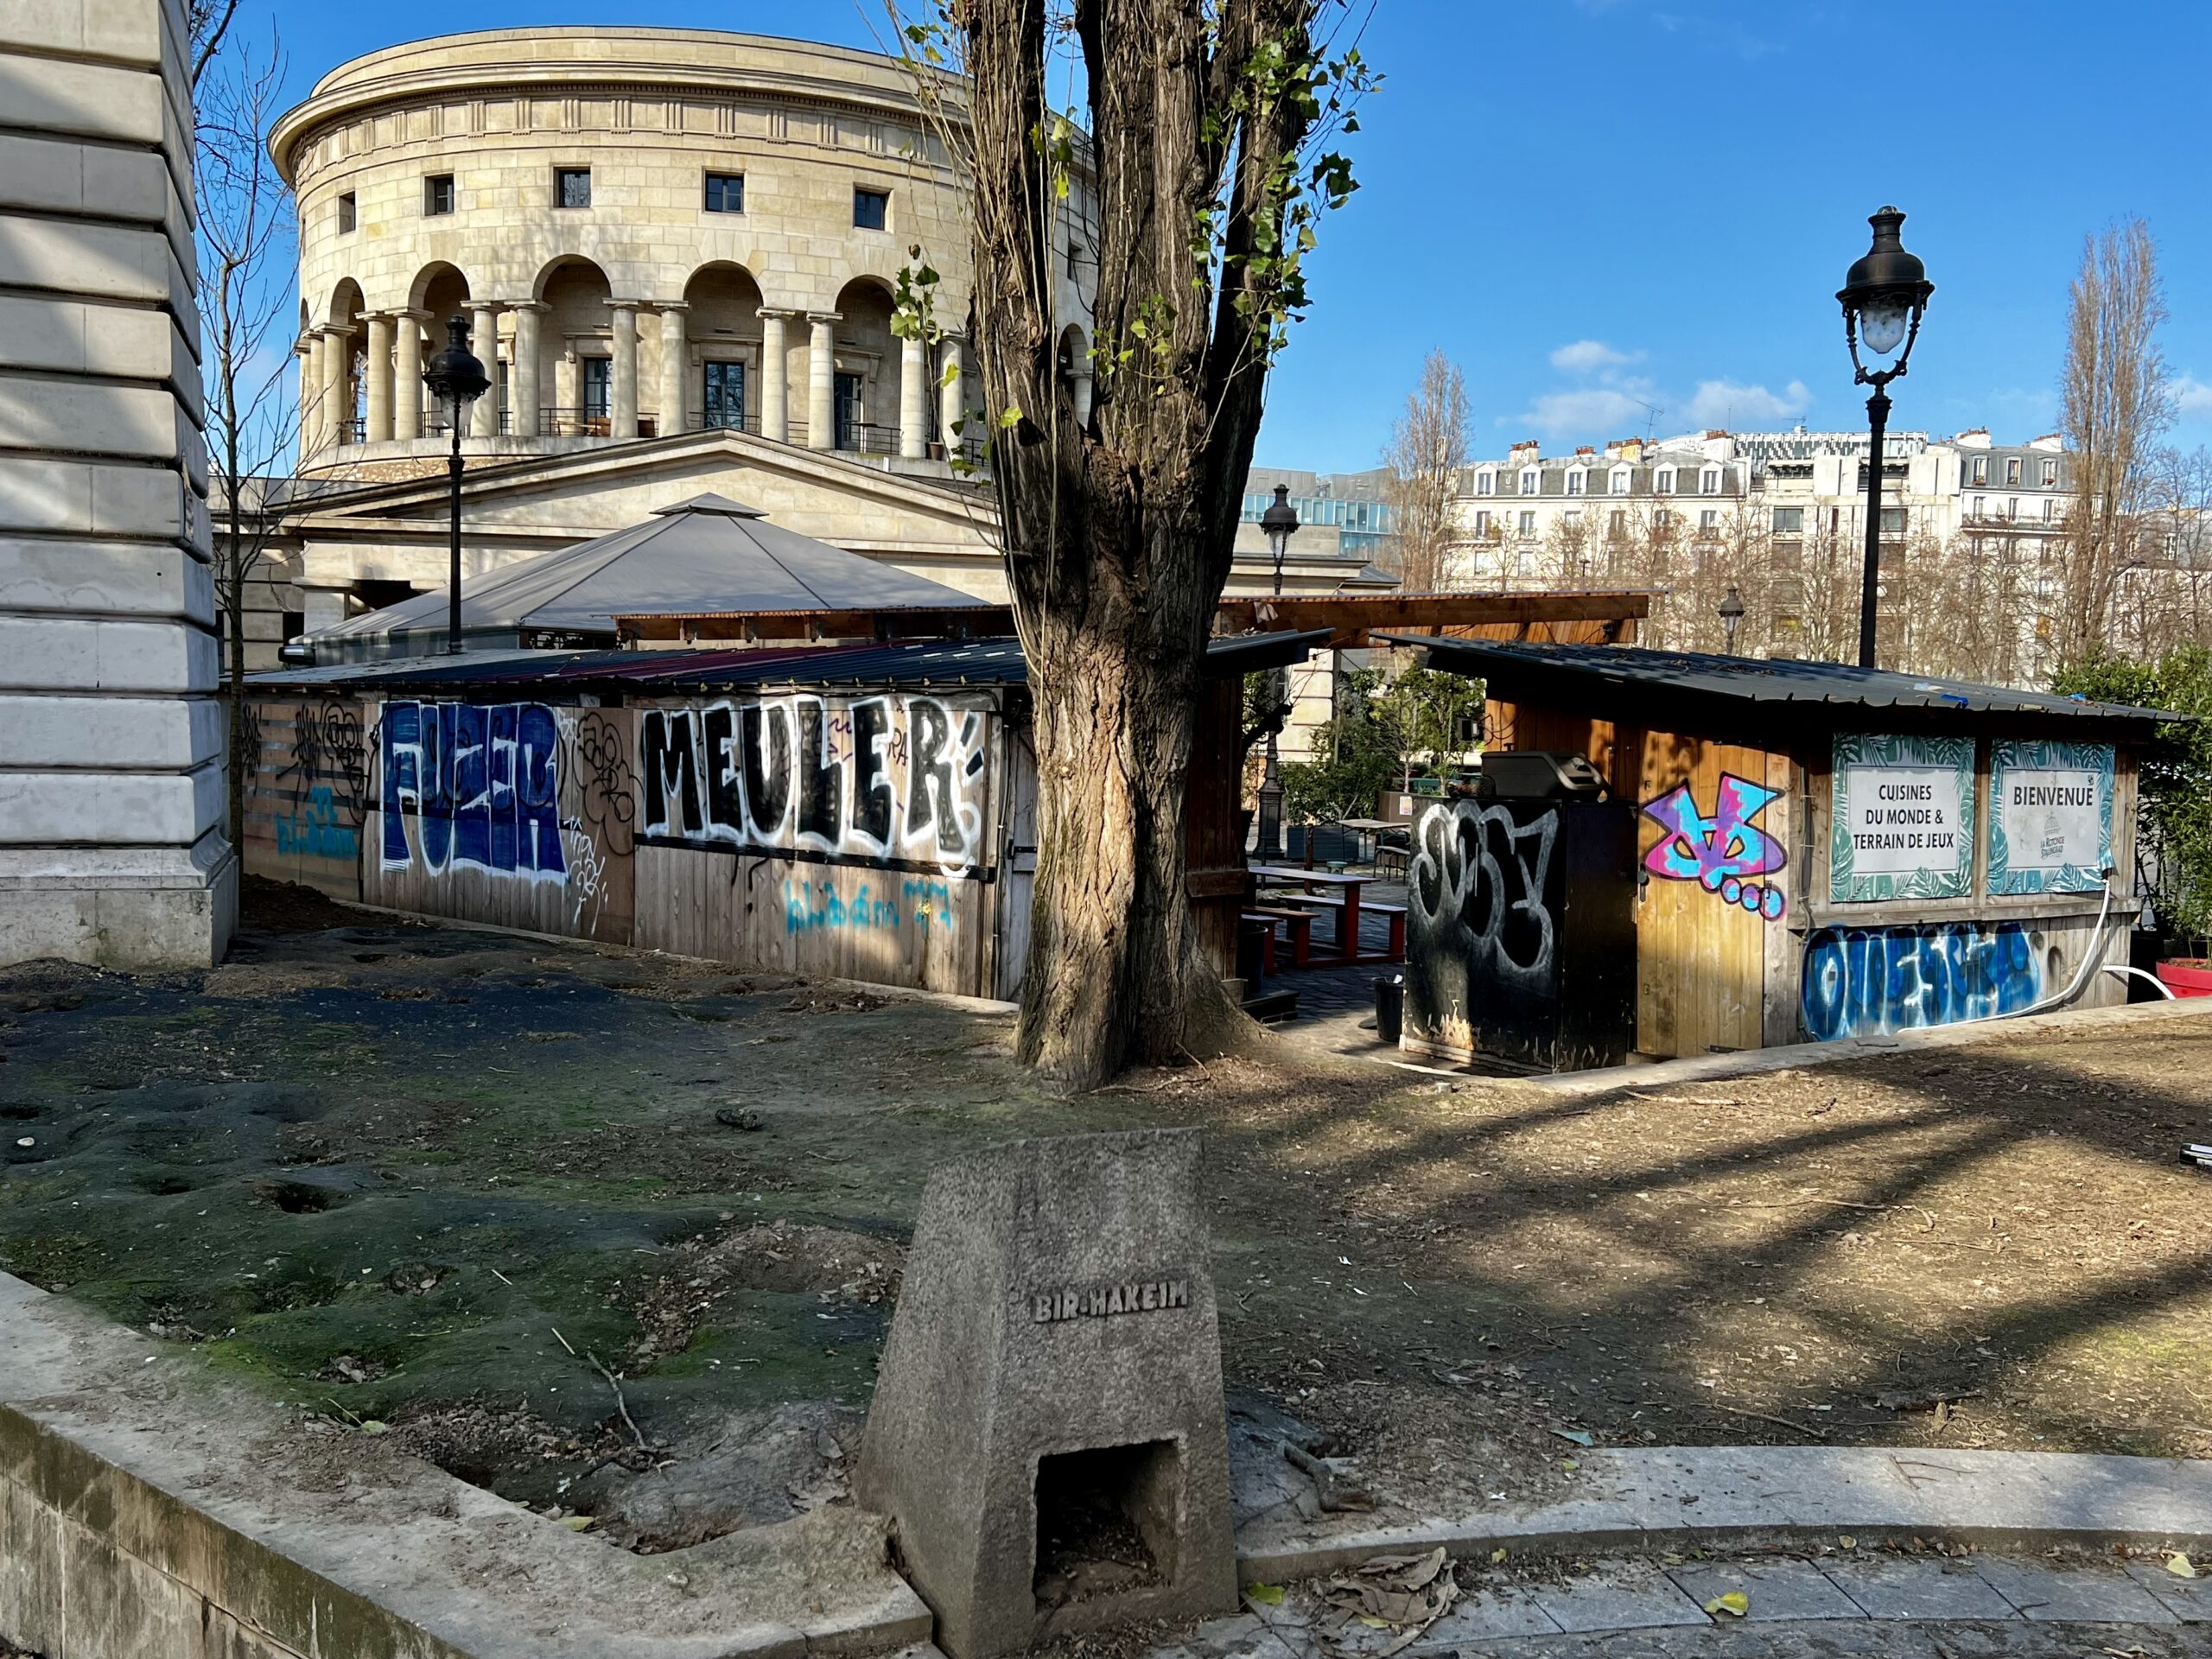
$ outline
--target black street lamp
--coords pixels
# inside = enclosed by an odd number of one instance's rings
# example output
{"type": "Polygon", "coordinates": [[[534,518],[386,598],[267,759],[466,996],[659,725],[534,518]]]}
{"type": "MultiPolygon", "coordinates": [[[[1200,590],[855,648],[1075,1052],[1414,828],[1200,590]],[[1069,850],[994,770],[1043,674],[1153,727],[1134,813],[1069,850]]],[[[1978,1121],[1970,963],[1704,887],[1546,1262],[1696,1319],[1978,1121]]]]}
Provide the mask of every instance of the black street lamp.
{"type": "Polygon", "coordinates": [[[461,652],[461,482],[464,471],[460,437],[471,405],[489,388],[484,365],[468,349],[469,326],[464,319],[457,315],[449,321],[448,344],[433,356],[423,372],[423,381],[436,402],[448,415],[453,441],[448,462],[450,493],[448,653],[461,652]]]}
{"type": "Polygon", "coordinates": [[[1289,505],[1287,486],[1278,484],[1274,490],[1274,501],[1262,514],[1259,521],[1268,543],[1274,563],[1274,594],[1279,598],[1281,594],[1288,538],[1300,528],[1300,520],[1295,509],[1289,505]]]}
{"type": "Polygon", "coordinates": [[[1724,629],[1726,652],[1735,654],[1738,632],[1746,611],[1746,607],[1737,588],[1732,585],[1717,607],[1724,629]]]}
{"type": "Polygon", "coordinates": [[[1871,431],[1859,665],[1875,668],[1884,435],[1891,405],[1885,386],[1904,374],[1934,286],[1925,276],[1923,263],[1902,247],[1899,232],[1905,214],[1886,205],[1868,220],[1873,231],[1871,250],[1851,266],[1837,297],[1842,307],[1856,383],[1874,387],[1867,404],[1871,431]],[[1859,360],[1861,345],[1877,359],[1897,353],[1894,365],[1871,371],[1859,360]]]}
{"type": "MultiPolygon", "coordinates": [[[[1278,706],[1270,717],[1262,780],[1258,793],[1258,846],[1264,857],[1281,855],[1283,787],[1280,778],[1278,734],[1288,688],[1287,670],[1269,671],[1269,692],[1278,706]],[[1281,691],[1276,690],[1278,674],[1282,677],[1281,691]]],[[[1288,539],[1301,527],[1299,514],[1289,504],[1287,486],[1276,485],[1273,501],[1259,520],[1268,543],[1274,563],[1274,594],[1281,597],[1288,539]]]]}

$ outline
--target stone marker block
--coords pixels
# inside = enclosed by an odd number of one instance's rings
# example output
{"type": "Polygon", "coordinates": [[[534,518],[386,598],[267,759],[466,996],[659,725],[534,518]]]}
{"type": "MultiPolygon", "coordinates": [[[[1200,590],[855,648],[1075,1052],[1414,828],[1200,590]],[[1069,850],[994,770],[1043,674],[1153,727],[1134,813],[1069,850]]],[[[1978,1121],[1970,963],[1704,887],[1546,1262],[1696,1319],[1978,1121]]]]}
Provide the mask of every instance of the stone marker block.
{"type": "Polygon", "coordinates": [[[938,1618],[938,1643],[956,1659],[989,1659],[1062,1634],[1134,1620],[1234,1611],[1237,1601],[1217,1313],[1198,1185],[1198,1131],[1154,1130],[1011,1142],[933,1174],[926,1188],[866,1432],[855,1488],[860,1503],[892,1516],[906,1573],[938,1618]]]}

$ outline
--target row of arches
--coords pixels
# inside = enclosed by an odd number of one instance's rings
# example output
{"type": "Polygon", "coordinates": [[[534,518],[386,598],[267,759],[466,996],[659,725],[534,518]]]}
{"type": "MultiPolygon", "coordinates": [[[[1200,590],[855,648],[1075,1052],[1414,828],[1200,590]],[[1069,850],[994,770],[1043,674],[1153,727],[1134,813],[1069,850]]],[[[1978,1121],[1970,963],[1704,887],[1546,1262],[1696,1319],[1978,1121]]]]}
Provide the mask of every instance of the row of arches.
{"type": "Polygon", "coordinates": [[[399,312],[372,313],[351,278],[336,285],[321,326],[302,326],[303,450],[317,453],[440,432],[437,411],[418,406],[421,361],[446,341],[454,321],[464,322],[493,386],[471,415],[471,430],[480,435],[632,438],[710,428],[737,428],[812,447],[924,456],[963,411],[964,364],[957,340],[902,341],[894,334],[892,287],[872,275],[848,280],[828,311],[771,306],[751,271],[732,262],[709,262],[690,274],[678,301],[637,302],[616,296],[602,267],[573,255],[548,265],[524,302],[480,295],[462,270],[445,263],[427,267],[410,287],[415,302],[399,312]]]}
{"type": "MultiPolygon", "coordinates": [[[[421,365],[461,321],[492,384],[469,416],[472,434],[524,438],[639,438],[714,428],[741,429],[808,447],[921,458],[974,440],[965,425],[967,372],[961,340],[949,335],[929,344],[897,336],[893,286],[873,274],[848,279],[828,311],[770,304],[753,272],[736,262],[709,261],[690,272],[677,300],[639,301],[618,296],[599,264],[574,254],[548,263],[522,302],[481,294],[461,269],[442,261],[426,265],[410,285],[410,305],[397,312],[370,311],[359,283],[344,278],[334,289],[320,326],[302,309],[302,464],[358,445],[411,440],[446,429],[420,388],[421,365]]],[[[1071,325],[1059,342],[1062,367],[1088,414],[1090,345],[1080,326],[1071,325]]]]}

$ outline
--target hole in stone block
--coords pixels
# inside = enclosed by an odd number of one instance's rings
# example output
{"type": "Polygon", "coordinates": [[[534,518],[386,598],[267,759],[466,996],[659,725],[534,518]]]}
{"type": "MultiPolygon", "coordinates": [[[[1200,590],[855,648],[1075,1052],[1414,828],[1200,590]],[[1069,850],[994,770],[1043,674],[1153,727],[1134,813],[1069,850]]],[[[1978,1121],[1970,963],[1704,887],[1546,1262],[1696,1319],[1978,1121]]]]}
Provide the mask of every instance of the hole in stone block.
{"type": "Polygon", "coordinates": [[[1035,1491],[1037,1529],[1033,1589],[1040,1610],[1099,1596],[1168,1583],[1176,1574],[1181,1478],[1179,1445],[1171,1440],[1044,1455],[1038,1465],[1035,1491]]]}

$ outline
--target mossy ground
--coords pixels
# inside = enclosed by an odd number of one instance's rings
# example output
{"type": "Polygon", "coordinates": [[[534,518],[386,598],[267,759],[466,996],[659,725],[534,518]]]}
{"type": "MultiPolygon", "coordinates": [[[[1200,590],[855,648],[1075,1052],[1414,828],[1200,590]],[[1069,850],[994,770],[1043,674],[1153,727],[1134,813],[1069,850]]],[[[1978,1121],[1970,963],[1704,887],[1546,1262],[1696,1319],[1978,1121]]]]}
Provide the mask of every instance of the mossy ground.
{"type": "MultiPolygon", "coordinates": [[[[202,1351],[213,1368],[280,1399],[343,1417],[388,1420],[421,1403],[496,1396],[581,1435],[606,1432],[613,1401],[590,1357],[622,1370],[651,1291],[683,1266],[682,1242],[781,1220],[903,1240],[931,1168],[1011,1136],[1194,1122],[1208,1128],[1207,1192],[1230,1383],[1330,1429],[1414,1493],[1427,1476],[1488,1491],[1560,1477],[1562,1427],[1606,1443],[1808,1440],[2212,1455],[2212,1185],[2173,1160],[2179,1141],[2212,1139],[2212,1020],[2000,1039],[1970,1049],[1573,1102],[1509,1084],[1414,1084],[1383,1067],[1322,1066],[1293,1049],[1056,1098],[1012,1062],[1008,1018],[746,978],[719,968],[295,906],[291,931],[250,920],[228,963],[212,973],[136,978],[37,965],[0,976],[0,1267],[202,1351]],[[1942,1419],[1872,1405],[1893,1388],[1972,1395],[1942,1419]],[[717,1122],[725,1106],[758,1113],[757,1132],[717,1122]]],[[[678,1351],[653,1353],[623,1377],[628,1407],[649,1433],[677,1444],[734,1412],[795,1401],[866,1404],[889,1308],[802,1291],[747,1289],[720,1298],[678,1351]]]]}

